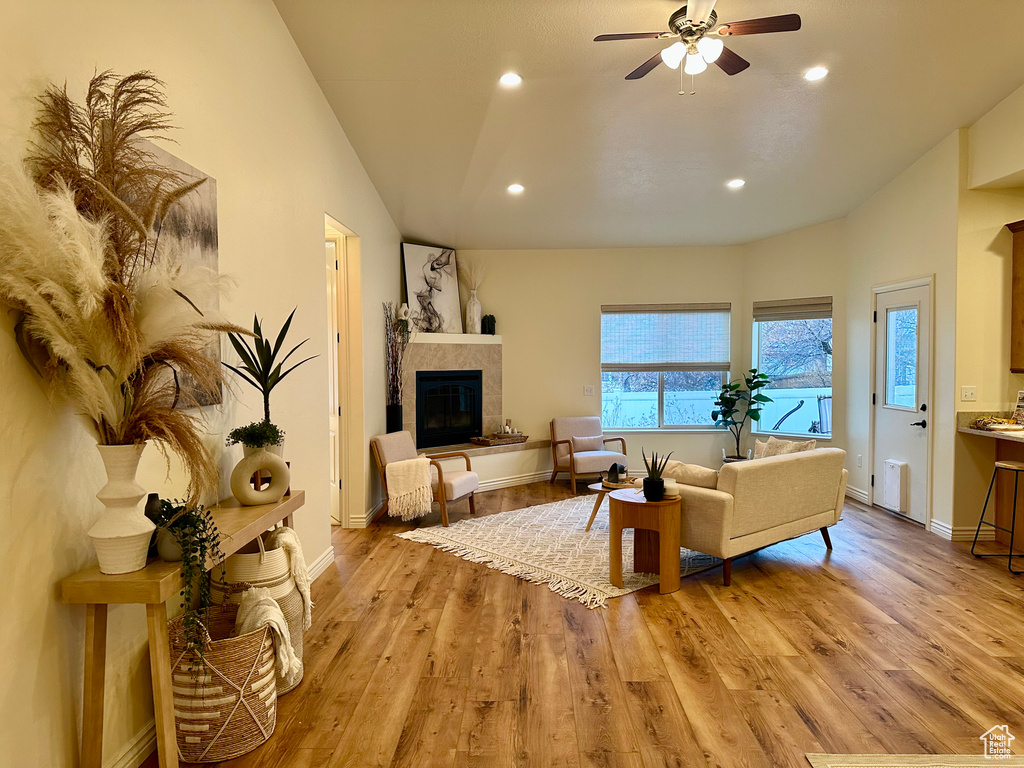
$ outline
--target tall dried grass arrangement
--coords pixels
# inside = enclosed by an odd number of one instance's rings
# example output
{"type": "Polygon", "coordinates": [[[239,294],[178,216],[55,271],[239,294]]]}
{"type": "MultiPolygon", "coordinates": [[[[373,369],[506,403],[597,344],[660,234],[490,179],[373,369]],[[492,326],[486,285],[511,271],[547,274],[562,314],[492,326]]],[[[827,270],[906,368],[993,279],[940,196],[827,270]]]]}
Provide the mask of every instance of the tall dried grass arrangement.
{"type": "Polygon", "coordinates": [[[216,314],[198,310],[207,292],[222,290],[221,276],[206,269],[185,270],[172,266],[152,225],[197,184],[178,185],[174,174],[154,165],[137,143],[169,125],[159,81],[144,72],[120,80],[105,72],[91,81],[84,106],[75,105],[63,90],[50,89],[43,97],[38,125],[42,138],[27,163],[0,160],[0,299],[21,313],[15,332],[24,352],[30,342],[46,351],[41,365],[25,355],[50,386],[51,394],[64,397],[89,421],[102,445],[132,444],[151,440],[180,457],[189,475],[188,500],[193,504],[218,486],[216,466],[204,443],[198,416],[177,407],[198,405],[177,385],[180,374],[189,374],[201,390],[214,391],[226,380],[222,367],[203,353],[216,332],[249,333],[216,314]]]}
{"type": "Polygon", "coordinates": [[[410,335],[400,329],[395,302],[383,302],[383,306],[385,326],[386,360],[386,405],[400,405],[403,401],[403,368],[404,356],[410,335]]]}
{"type": "Polygon", "coordinates": [[[481,286],[487,272],[486,265],[481,259],[475,258],[462,257],[458,262],[458,272],[460,281],[470,290],[478,290],[481,286]]]}

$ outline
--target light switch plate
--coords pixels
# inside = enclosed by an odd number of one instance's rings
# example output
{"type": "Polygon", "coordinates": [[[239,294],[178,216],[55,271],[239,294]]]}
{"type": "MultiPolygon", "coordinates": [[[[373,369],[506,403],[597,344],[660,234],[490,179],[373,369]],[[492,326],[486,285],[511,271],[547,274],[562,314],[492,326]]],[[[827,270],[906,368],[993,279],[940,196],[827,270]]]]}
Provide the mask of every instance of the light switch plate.
{"type": "Polygon", "coordinates": [[[584,385],[584,396],[595,396],[595,389],[593,385],[584,385]]]}
{"type": "Polygon", "coordinates": [[[977,392],[975,386],[963,386],[961,389],[961,394],[960,398],[962,402],[973,402],[977,400],[977,392]]]}

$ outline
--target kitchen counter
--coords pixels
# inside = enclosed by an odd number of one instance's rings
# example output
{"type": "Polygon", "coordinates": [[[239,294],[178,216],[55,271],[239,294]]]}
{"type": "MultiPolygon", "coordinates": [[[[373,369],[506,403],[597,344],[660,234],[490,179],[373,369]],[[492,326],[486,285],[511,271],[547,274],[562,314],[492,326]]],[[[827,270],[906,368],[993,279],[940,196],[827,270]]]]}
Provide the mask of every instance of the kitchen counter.
{"type": "Polygon", "coordinates": [[[960,433],[973,435],[1020,443],[1024,443],[1024,431],[1004,432],[981,430],[969,427],[959,427],[957,431],[960,433]]]}

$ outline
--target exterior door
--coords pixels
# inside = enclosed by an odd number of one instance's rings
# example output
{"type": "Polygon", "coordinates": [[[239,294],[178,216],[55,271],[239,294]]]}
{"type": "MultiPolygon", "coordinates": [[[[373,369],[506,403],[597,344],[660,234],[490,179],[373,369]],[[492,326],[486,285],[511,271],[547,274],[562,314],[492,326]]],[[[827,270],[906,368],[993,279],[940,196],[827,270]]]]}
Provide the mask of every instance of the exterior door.
{"type": "Polygon", "coordinates": [[[326,278],[328,306],[327,340],[329,381],[329,399],[328,427],[330,443],[329,501],[332,524],[341,524],[341,485],[340,478],[341,456],[341,407],[338,374],[338,356],[340,340],[340,329],[339,316],[342,293],[339,288],[339,263],[343,256],[344,241],[342,237],[328,235],[325,242],[326,254],[326,278]]]}
{"type": "Polygon", "coordinates": [[[927,284],[889,290],[877,289],[875,320],[875,355],[873,475],[873,503],[924,524],[929,519],[929,433],[932,428],[931,393],[931,282],[927,284]],[[887,466],[887,462],[903,462],[903,466],[887,466]]]}

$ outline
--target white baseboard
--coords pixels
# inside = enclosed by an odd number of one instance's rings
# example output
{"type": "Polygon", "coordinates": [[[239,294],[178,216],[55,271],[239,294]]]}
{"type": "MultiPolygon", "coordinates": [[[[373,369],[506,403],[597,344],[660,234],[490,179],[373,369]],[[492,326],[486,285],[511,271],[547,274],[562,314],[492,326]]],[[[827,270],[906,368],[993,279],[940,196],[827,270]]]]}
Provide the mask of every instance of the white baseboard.
{"type": "Polygon", "coordinates": [[[530,473],[485,481],[481,482],[479,490],[481,492],[522,485],[549,479],[551,474],[551,470],[545,470],[543,471],[530,473]]]}
{"type": "Polygon", "coordinates": [[[307,567],[310,583],[314,581],[329,568],[330,565],[334,562],[335,554],[333,546],[329,546],[320,556],[307,567]]]}
{"type": "Polygon", "coordinates": [[[847,486],[846,495],[855,500],[865,504],[869,504],[869,496],[867,491],[857,488],[851,486],[847,486]]]}
{"type": "Polygon", "coordinates": [[[365,513],[365,517],[361,524],[356,520],[353,521],[352,528],[363,528],[368,527],[379,513],[384,504],[383,499],[365,513]]]}
{"type": "Polygon", "coordinates": [[[156,750],[156,737],[155,720],[150,720],[146,726],[136,734],[113,761],[107,764],[106,768],[137,768],[156,750]]]}
{"type": "MultiPolygon", "coordinates": [[[[932,520],[930,527],[931,532],[946,540],[955,541],[973,541],[978,526],[963,526],[953,527],[942,521],[932,520]]],[[[978,537],[978,541],[995,541],[995,531],[991,528],[985,527],[981,531],[978,537]]]]}

